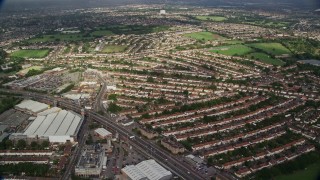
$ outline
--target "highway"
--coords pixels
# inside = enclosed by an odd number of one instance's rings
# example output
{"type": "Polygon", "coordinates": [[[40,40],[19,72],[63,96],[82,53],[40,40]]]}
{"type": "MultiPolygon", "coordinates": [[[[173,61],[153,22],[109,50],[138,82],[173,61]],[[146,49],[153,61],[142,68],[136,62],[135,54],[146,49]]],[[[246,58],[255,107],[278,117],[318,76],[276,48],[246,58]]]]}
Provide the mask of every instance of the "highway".
{"type": "MultiPolygon", "coordinates": [[[[160,162],[171,170],[177,175],[185,179],[196,180],[205,179],[190,167],[156,145],[146,140],[136,137],[130,140],[130,144],[135,148],[138,148],[146,153],[144,154],[149,154],[150,150],[152,151],[151,157],[153,157],[156,161],[160,162]]],[[[52,105],[55,100],[59,106],[72,110],[76,112],[81,113],[81,107],[77,104],[58,97],[53,97],[42,94],[22,91],[13,91],[16,93],[22,94],[23,97],[27,97],[35,99],[40,101],[51,102],[52,105]]],[[[120,136],[125,137],[135,136],[135,134],[122,127],[121,125],[117,124],[112,120],[97,113],[92,110],[85,110],[86,115],[93,120],[98,122],[118,132],[120,136]]],[[[74,167],[74,162],[70,162],[71,166],[66,169],[71,172],[73,165],[74,167]]],[[[70,173],[66,171],[66,177],[69,177],[70,173]]],[[[12,90],[3,90],[5,91],[13,93],[12,90]]],[[[81,144],[85,141],[83,137],[80,144],[81,144]]],[[[78,155],[79,151],[74,154],[78,155]]]]}

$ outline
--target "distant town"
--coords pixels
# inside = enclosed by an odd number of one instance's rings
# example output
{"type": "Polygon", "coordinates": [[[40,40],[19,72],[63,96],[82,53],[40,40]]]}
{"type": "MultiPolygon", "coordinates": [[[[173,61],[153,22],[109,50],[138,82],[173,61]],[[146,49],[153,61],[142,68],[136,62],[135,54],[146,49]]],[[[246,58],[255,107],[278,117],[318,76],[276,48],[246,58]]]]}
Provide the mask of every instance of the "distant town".
{"type": "Polygon", "coordinates": [[[135,5],[65,10],[54,10],[40,11],[30,10],[2,13],[0,19],[0,179],[70,179],[74,180],[97,179],[141,180],[198,179],[266,179],[318,179],[320,174],[320,12],[292,9],[270,11],[259,9],[250,10],[238,7],[209,7],[157,4],[153,5],[135,5]]]}

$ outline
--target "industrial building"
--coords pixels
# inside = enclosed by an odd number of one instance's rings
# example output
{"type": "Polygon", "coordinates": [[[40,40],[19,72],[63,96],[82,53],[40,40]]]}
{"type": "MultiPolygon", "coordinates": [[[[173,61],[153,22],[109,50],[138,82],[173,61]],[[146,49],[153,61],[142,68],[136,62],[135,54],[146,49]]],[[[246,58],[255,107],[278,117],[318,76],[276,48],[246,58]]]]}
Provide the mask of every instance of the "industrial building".
{"type": "Polygon", "coordinates": [[[81,116],[71,111],[61,110],[62,111],[52,113],[45,116],[37,116],[37,117],[33,122],[26,130],[23,134],[30,138],[36,137],[49,139],[50,142],[64,143],[68,141],[73,142],[74,142],[78,132],[83,120],[81,116]]]}
{"type": "Polygon", "coordinates": [[[91,145],[93,146],[88,146],[84,149],[80,158],[75,168],[75,174],[76,176],[85,177],[99,177],[102,171],[102,168],[106,165],[103,163],[106,163],[105,159],[105,152],[104,148],[100,147],[100,145],[91,145]]]}
{"type": "Polygon", "coordinates": [[[164,168],[155,161],[156,160],[151,159],[149,160],[143,161],[136,165],[131,165],[124,167],[121,171],[125,179],[134,180],[168,180],[172,178],[172,173],[164,168]]]}
{"type": "Polygon", "coordinates": [[[96,135],[103,139],[107,139],[110,138],[108,139],[112,138],[112,133],[103,128],[99,128],[94,131],[95,135],[96,135]]]}
{"type": "Polygon", "coordinates": [[[26,139],[31,141],[38,140],[47,140],[52,143],[58,143],[75,142],[79,130],[82,124],[83,120],[82,116],[71,111],[62,110],[56,107],[54,108],[48,109],[39,113],[33,121],[28,125],[23,133],[13,133],[10,137],[10,139],[26,139]]]}
{"type": "Polygon", "coordinates": [[[36,115],[40,112],[41,112],[50,108],[50,106],[46,104],[31,100],[25,100],[23,101],[19,104],[15,106],[15,110],[16,109],[25,113],[32,115],[36,115]]]}

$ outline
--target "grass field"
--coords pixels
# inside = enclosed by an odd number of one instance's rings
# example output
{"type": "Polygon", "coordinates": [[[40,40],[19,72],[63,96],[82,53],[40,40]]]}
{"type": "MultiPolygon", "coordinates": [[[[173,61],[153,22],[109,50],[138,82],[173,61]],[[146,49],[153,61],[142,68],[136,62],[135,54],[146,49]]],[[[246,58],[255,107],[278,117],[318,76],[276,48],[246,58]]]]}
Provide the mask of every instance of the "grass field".
{"type": "Polygon", "coordinates": [[[228,19],[222,16],[196,16],[196,19],[204,21],[212,21],[219,22],[227,20],[228,19]]]}
{"type": "Polygon", "coordinates": [[[264,26],[276,28],[282,28],[287,27],[291,24],[288,22],[284,22],[278,21],[280,22],[272,21],[260,20],[262,21],[258,21],[248,22],[248,24],[250,24],[260,26],[264,26]]]}
{"type": "Polygon", "coordinates": [[[19,50],[12,53],[11,52],[11,56],[15,57],[30,58],[43,58],[47,56],[50,52],[52,50],[48,49],[30,49],[26,50],[19,50]]]}
{"type": "Polygon", "coordinates": [[[245,55],[247,58],[257,60],[262,62],[265,63],[273,65],[282,66],[286,63],[285,62],[281,60],[274,57],[273,56],[281,55],[286,54],[291,54],[290,50],[289,50],[281,44],[279,43],[262,43],[242,44],[238,44],[242,42],[240,41],[226,41],[223,43],[228,45],[213,48],[210,52],[227,55],[230,56],[241,56],[245,55]]]}
{"type": "Polygon", "coordinates": [[[126,47],[127,48],[126,46],[116,45],[109,45],[105,46],[101,52],[104,53],[116,53],[125,51],[126,47]]]}
{"type": "Polygon", "coordinates": [[[248,46],[259,49],[270,54],[277,55],[287,54],[291,54],[290,50],[289,50],[281,44],[279,43],[251,43],[253,44],[248,44],[248,46]]]}
{"type": "Polygon", "coordinates": [[[51,42],[58,41],[80,41],[93,39],[93,37],[89,36],[85,36],[85,34],[81,33],[77,34],[59,34],[47,35],[43,35],[39,37],[32,38],[28,40],[27,41],[27,42],[32,43],[51,42]]]}
{"type": "Polygon", "coordinates": [[[240,40],[239,40],[226,40],[222,42],[224,44],[231,45],[240,44],[244,42],[240,40]]]}
{"type": "Polygon", "coordinates": [[[194,39],[207,41],[216,40],[222,40],[225,38],[221,36],[210,32],[197,32],[195,33],[184,34],[185,37],[189,37],[194,39]]]}
{"type": "Polygon", "coordinates": [[[99,37],[106,36],[110,36],[115,34],[111,31],[107,30],[98,30],[93,32],[92,31],[91,35],[99,37]]]}
{"type": "Polygon", "coordinates": [[[107,26],[103,27],[103,26],[96,28],[97,31],[109,31],[115,34],[121,35],[122,34],[145,34],[159,32],[165,31],[169,29],[170,28],[169,26],[161,25],[157,26],[153,25],[149,26],[135,25],[113,25],[111,26],[107,26]]]}
{"type": "Polygon", "coordinates": [[[238,45],[222,46],[214,48],[215,49],[210,50],[210,52],[226,55],[231,56],[238,56],[245,55],[251,52],[253,52],[253,49],[244,45],[240,45],[240,44],[238,45]]]}
{"type": "Polygon", "coordinates": [[[280,176],[275,178],[275,180],[318,180],[316,179],[320,177],[320,161],[319,163],[308,166],[305,170],[298,171],[292,174],[280,176]]]}
{"type": "Polygon", "coordinates": [[[264,53],[261,53],[257,52],[255,53],[251,53],[247,55],[248,58],[253,59],[269,64],[274,65],[281,66],[285,64],[284,62],[278,59],[275,59],[264,53]]]}

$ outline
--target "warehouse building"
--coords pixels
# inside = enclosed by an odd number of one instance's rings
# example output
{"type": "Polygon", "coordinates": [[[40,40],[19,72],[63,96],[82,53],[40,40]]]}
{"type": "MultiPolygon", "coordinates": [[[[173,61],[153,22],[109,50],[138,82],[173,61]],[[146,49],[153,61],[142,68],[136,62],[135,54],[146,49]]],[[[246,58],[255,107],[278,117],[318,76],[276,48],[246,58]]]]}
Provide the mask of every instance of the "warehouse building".
{"type": "Polygon", "coordinates": [[[95,135],[96,135],[103,139],[108,139],[112,138],[112,133],[107,130],[103,128],[99,128],[94,131],[95,135]]]}
{"type": "Polygon", "coordinates": [[[35,137],[49,139],[50,142],[55,143],[64,143],[68,141],[73,142],[75,141],[79,130],[83,120],[81,116],[71,111],[61,110],[61,111],[49,114],[45,116],[37,116],[37,117],[29,127],[28,125],[28,127],[24,133],[28,138],[37,138],[35,137]]]}
{"type": "Polygon", "coordinates": [[[136,165],[135,166],[133,165],[126,166],[125,168],[121,169],[121,171],[125,179],[134,180],[168,180],[172,178],[172,173],[164,168],[160,165],[154,160],[152,159],[144,161],[143,161],[136,165]]]}
{"type": "Polygon", "coordinates": [[[50,106],[46,104],[31,100],[24,100],[19,104],[15,106],[15,110],[16,109],[23,112],[27,114],[33,115],[37,115],[37,114],[50,108],[50,106]]]}
{"type": "Polygon", "coordinates": [[[47,140],[52,143],[63,143],[70,142],[72,143],[76,141],[79,130],[83,122],[83,117],[71,111],[62,110],[59,108],[53,108],[48,110],[44,111],[37,116],[27,127],[24,133],[15,133],[10,136],[10,139],[26,139],[31,141],[38,140],[47,140]]]}

